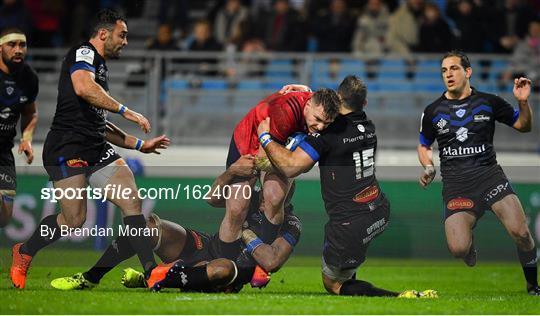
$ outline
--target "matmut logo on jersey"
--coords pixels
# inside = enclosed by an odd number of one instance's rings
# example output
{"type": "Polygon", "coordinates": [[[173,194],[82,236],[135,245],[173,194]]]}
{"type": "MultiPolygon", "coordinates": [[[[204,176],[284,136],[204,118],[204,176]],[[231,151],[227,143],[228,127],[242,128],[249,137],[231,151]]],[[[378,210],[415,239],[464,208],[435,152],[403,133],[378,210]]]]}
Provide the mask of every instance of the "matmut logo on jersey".
{"type": "Polygon", "coordinates": [[[359,203],[367,203],[373,201],[379,194],[379,188],[376,186],[369,186],[360,192],[356,194],[354,198],[353,199],[354,202],[359,203]]]}
{"type": "Polygon", "coordinates": [[[470,209],[474,208],[474,203],[472,200],[465,198],[455,198],[450,200],[447,204],[447,208],[450,210],[470,209]]]}
{"type": "Polygon", "coordinates": [[[470,156],[483,153],[486,149],[484,143],[483,145],[477,146],[464,147],[460,146],[457,148],[453,148],[447,147],[443,148],[443,153],[442,151],[443,156],[457,157],[462,156],[470,156]]]}

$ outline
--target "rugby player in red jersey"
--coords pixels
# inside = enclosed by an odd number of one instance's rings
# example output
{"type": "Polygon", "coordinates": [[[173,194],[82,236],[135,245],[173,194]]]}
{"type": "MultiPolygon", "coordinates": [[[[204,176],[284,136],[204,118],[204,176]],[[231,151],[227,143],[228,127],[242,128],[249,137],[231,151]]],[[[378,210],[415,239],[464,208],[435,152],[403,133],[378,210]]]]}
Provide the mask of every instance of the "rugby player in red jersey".
{"type": "MultiPolygon", "coordinates": [[[[250,154],[256,156],[258,168],[263,171],[261,177],[265,214],[262,220],[267,222],[261,237],[265,239],[275,237],[284,218],[283,204],[291,183],[289,179],[280,173],[273,171],[270,164],[263,151],[259,149],[260,143],[258,138],[257,129],[259,123],[268,117],[271,117],[270,136],[277,141],[284,144],[289,136],[296,132],[307,132],[316,133],[327,127],[339,113],[340,102],[336,93],[329,89],[322,89],[315,92],[296,92],[285,94],[275,93],[265,98],[249,111],[246,115],[236,126],[232,138],[227,159],[227,168],[242,156],[250,154]]],[[[226,201],[226,212],[219,231],[219,249],[221,257],[232,259],[236,257],[241,250],[241,240],[242,224],[245,220],[250,201],[243,193],[246,186],[252,187],[257,179],[255,174],[251,177],[236,178],[233,182],[236,186],[229,193],[230,197],[226,201]]]]}

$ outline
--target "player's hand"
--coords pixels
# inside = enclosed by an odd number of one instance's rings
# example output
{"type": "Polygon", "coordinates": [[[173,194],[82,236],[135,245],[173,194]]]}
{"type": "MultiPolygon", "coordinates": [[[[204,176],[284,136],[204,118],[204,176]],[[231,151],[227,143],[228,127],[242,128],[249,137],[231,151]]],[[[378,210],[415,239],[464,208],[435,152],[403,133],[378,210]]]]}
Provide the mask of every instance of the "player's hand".
{"type": "Polygon", "coordinates": [[[291,85],[286,85],[280,89],[279,94],[286,94],[292,92],[310,92],[311,90],[308,86],[304,85],[296,84],[289,84],[291,85]]]}
{"type": "Polygon", "coordinates": [[[145,153],[149,153],[162,154],[156,150],[161,149],[167,149],[170,144],[170,139],[165,136],[166,135],[162,135],[158,137],[157,137],[147,140],[145,140],[143,145],[140,150],[141,152],[145,153]]]}
{"type": "Polygon", "coordinates": [[[265,132],[269,132],[270,130],[270,119],[268,116],[265,120],[261,121],[261,122],[258,127],[258,136],[265,132]]]}
{"type": "Polygon", "coordinates": [[[148,133],[151,129],[149,121],[141,114],[136,112],[129,109],[122,114],[124,118],[137,124],[138,124],[145,133],[148,133]]]}
{"type": "Polygon", "coordinates": [[[255,157],[252,155],[247,154],[249,155],[244,155],[240,157],[237,161],[230,166],[229,169],[235,176],[242,177],[251,177],[257,174],[257,171],[255,167],[255,157]]]}
{"type": "Polygon", "coordinates": [[[436,171],[434,167],[432,166],[426,166],[422,174],[421,174],[419,182],[422,187],[425,188],[432,182],[436,174],[436,171]]]}
{"type": "Polygon", "coordinates": [[[31,164],[33,161],[34,157],[33,153],[33,149],[30,141],[26,140],[22,140],[18,148],[18,153],[22,155],[23,151],[26,156],[26,160],[28,164],[31,164]]]}
{"type": "Polygon", "coordinates": [[[521,102],[522,101],[527,101],[529,96],[530,96],[531,90],[531,80],[528,80],[530,79],[523,77],[518,78],[514,79],[514,83],[513,92],[516,99],[521,102]]]}

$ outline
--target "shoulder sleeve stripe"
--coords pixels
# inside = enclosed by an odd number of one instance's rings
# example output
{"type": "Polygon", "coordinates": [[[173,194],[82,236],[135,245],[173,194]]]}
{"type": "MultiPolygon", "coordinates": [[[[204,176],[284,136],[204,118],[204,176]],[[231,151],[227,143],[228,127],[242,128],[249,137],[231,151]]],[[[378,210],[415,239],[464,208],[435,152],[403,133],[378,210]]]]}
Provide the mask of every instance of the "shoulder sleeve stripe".
{"type": "Polygon", "coordinates": [[[320,158],[320,156],[318,152],[306,141],[301,141],[298,146],[304,150],[311,158],[313,161],[317,162],[320,158]]]}
{"type": "Polygon", "coordinates": [[[299,114],[299,119],[302,119],[303,117],[303,113],[302,108],[300,104],[300,100],[296,98],[293,98],[292,100],[299,114]]]}
{"type": "Polygon", "coordinates": [[[421,145],[427,146],[431,146],[431,145],[433,142],[433,140],[431,140],[424,136],[423,133],[420,133],[420,135],[419,140],[421,145]]]}
{"type": "Polygon", "coordinates": [[[299,119],[298,115],[299,115],[298,111],[297,110],[292,101],[293,100],[287,100],[287,102],[286,102],[289,106],[290,107],[292,112],[294,116],[295,121],[298,121],[299,119]]]}
{"type": "Polygon", "coordinates": [[[73,64],[70,69],[70,74],[78,70],[84,70],[89,71],[93,73],[95,73],[95,67],[85,62],[78,62],[74,64],[73,64]]]}
{"type": "Polygon", "coordinates": [[[297,243],[297,241],[290,233],[286,232],[280,237],[283,237],[293,248],[297,243]]]}

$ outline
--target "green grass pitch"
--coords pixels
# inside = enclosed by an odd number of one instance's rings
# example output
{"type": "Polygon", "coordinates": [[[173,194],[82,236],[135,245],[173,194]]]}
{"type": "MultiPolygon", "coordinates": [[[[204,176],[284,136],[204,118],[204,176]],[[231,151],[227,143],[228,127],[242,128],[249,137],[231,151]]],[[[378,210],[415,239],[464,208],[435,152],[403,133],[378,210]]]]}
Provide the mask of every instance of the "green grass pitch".
{"type": "MultiPolygon", "coordinates": [[[[321,284],[319,258],[293,256],[288,265],[274,275],[268,287],[262,290],[246,287],[238,294],[216,294],[182,293],[170,290],[160,293],[152,293],[142,289],[126,289],[120,284],[121,268],[117,268],[104,278],[98,287],[90,291],[63,292],[51,288],[49,283],[53,278],[70,275],[88,268],[100,254],[95,252],[83,251],[46,249],[37,256],[30,271],[26,290],[17,290],[12,287],[8,277],[10,254],[8,248],[0,248],[0,314],[238,314],[540,314],[540,298],[527,295],[524,290],[524,282],[521,270],[517,263],[497,263],[480,261],[476,268],[467,268],[463,263],[456,260],[448,261],[379,259],[368,259],[358,272],[358,278],[369,281],[380,287],[398,291],[408,289],[437,289],[441,298],[434,300],[327,296],[321,284]]],[[[136,260],[131,260],[122,266],[138,267],[136,260]]]]}

